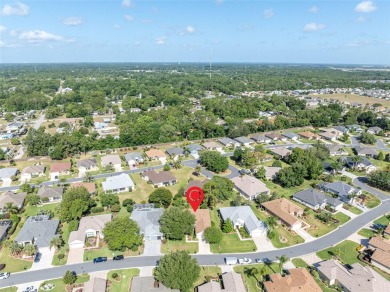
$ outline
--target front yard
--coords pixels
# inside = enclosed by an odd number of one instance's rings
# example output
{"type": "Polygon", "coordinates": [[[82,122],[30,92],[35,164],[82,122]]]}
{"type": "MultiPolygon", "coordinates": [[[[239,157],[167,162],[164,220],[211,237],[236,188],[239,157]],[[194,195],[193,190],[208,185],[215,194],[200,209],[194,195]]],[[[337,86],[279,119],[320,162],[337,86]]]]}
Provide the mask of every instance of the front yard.
{"type": "MultiPolygon", "coordinates": [[[[60,279],[49,280],[42,283],[39,289],[39,291],[45,291],[41,288],[46,284],[54,284],[55,286],[55,288],[49,291],[57,291],[55,292],[68,291],[66,290],[66,286],[64,283],[62,278],[58,278],[60,279]]],[[[83,275],[78,275],[75,283],[76,285],[79,284],[87,282],[90,278],[91,277],[87,274],[81,274],[83,275]]]]}
{"type": "Polygon", "coordinates": [[[194,287],[196,287],[203,284],[207,282],[208,278],[216,278],[223,273],[220,267],[216,266],[201,266],[200,276],[199,277],[197,281],[195,282],[194,287]]]}
{"type": "Polygon", "coordinates": [[[377,223],[382,224],[386,226],[390,223],[390,214],[386,214],[388,215],[385,215],[381,217],[374,221],[374,223],[377,223]]]}
{"type": "Polygon", "coordinates": [[[139,255],[143,253],[143,247],[139,247],[137,251],[134,251],[128,250],[124,252],[118,251],[113,251],[109,250],[107,246],[105,245],[98,249],[92,249],[86,250],[84,251],[84,255],[83,257],[84,261],[92,261],[94,258],[99,257],[103,257],[112,258],[117,255],[131,256],[135,256],[139,255]]]}
{"type": "Polygon", "coordinates": [[[236,233],[231,233],[233,234],[223,234],[222,241],[218,244],[211,244],[211,252],[216,253],[236,253],[251,252],[256,251],[256,246],[253,240],[247,240],[241,241],[236,233]]]}
{"type": "Polygon", "coordinates": [[[131,286],[132,278],[139,275],[139,269],[124,269],[122,270],[115,270],[108,272],[107,277],[108,282],[109,280],[108,288],[109,286],[108,291],[112,292],[116,292],[129,291],[131,286]],[[115,280],[112,276],[115,272],[118,276],[115,280]]]}
{"type": "Polygon", "coordinates": [[[359,253],[356,249],[359,245],[359,244],[349,240],[346,240],[333,247],[328,248],[324,250],[317,252],[317,256],[324,260],[328,260],[332,258],[334,256],[340,258],[343,263],[346,264],[351,264],[356,263],[359,261],[357,257],[359,253]]]}
{"type": "Polygon", "coordinates": [[[175,251],[184,250],[189,252],[190,253],[197,253],[198,251],[198,243],[196,242],[186,242],[184,238],[183,240],[177,240],[179,241],[173,240],[167,240],[166,243],[162,243],[161,250],[162,254],[168,254],[175,251]]]}
{"type": "Polygon", "coordinates": [[[358,231],[359,236],[360,235],[367,238],[371,238],[373,236],[377,234],[372,230],[367,228],[364,228],[358,231]]]}
{"type": "Polygon", "coordinates": [[[276,235],[271,241],[275,248],[281,248],[290,246],[305,242],[303,238],[297,234],[293,235],[282,226],[283,225],[278,224],[278,227],[274,229],[276,233],[276,235]],[[282,237],[282,242],[281,240],[282,237]]]}
{"type": "Polygon", "coordinates": [[[310,225],[310,228],[306,231],[310,234],[315,237],[320,237],[334,230],[334,229],[350,220],[350,217],[340,212],[333,214],[332,215],[333,218],[339,221],[340,222],[336,224],[331,221],[328,223],[324,223],[315,217],[316,213],[312,210],[308,210],[307,215],[302,219],[310,225]]]}
{"type": "Polygon", "coordinates": [[[0,262],[1,264],[5,264],[5,269],[1,271],[4,272],[9,272],[11,273],[20,272],[31,268],[32,264],[32,260],[29,260],[29,261],[16,258],[12,257],[8,248],[2,247],[0,254],[0,262]]]}
{"type": "Polygon", "coordinates": [[[357,215],[361,214],[363,211],[360,209],[354,206],[350,205],[344,204],[343,208],[357,215]]]}

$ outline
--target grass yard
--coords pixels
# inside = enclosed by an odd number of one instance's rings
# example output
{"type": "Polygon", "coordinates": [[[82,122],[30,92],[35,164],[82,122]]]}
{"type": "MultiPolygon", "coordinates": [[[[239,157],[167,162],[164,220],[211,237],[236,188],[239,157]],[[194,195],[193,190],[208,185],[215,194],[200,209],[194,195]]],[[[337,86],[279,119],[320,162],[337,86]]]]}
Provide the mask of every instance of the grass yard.
{"type": "Polygon", "coordinates": [[[29,261],[15,258],[10,255],[10,252],[8,248],[3,247],[1,250],[0,255],[0,263],[4,264],[6,265],[3,271],[1,272],[9,272],[11,273],[23,271],[31,268],[32,264],[32,261],[29,261]]]}
{"type": "Polygon", "coordinates": [[[84,261],[91,261],[95,258],[98,257],[102,257],[113,258],[113,256],[119,255],[130,256],[134,256],[139,255],[143,253],[143,247],[139,247],[138,251],[131,251],[129,250],[125,252],[115,251],[113,251],[109,250],[107,246],[103,246],[102,248],[96,249],[85,250],[84,252],[84,256],[83,257],[84,261]]]}
{"type": "Polygon", "coordinates": [[[345,214],[341,212],[337,212],[337,213],[333,215],[333,218],[337,219],[339,222],[340,223],[335,226],[339,226],[344,224],[350,220],[350,217],[345,214]]]}
{"type": "Polygon", "coordinates": [[[306,231],[313,236],[318,237],[320,237],[330,232],[335,229],[339,226],[350,220],[350,218],[346,215],[340,212],[337,213],[333,215],[334,218],[340,221],[338,224],[334,224],[333,222],[326,224],[322,222],[315,217],[316,213],[312,210],[309,210],[309,211],[307,215],[303,220],[308,223],[311,227],[306,231]]]}
{"type": "MultiPolygon", "coordinates": [[[[68,291],[66,290],[66,286],[64,283],[62,278],[58,278],[60,279],[57,279],[45,281],[42,283],[39,289],[39,291],[44,291],[42,288],[45,284],[50,283],[55,285],[55,288],[50,291],[54,291],[59,292],[64,291],[68,291]]],[[[79,275],[78,274],[77,279],[75,284],[78,284],[87,282],[90,278],[91,277],[87,274],[82,274],[84,275],[79,275]]]]}
{"type": "Polygon", "coordinates": [[[367,228],[364,228],[360,230],[359,229],[358,234],[366,238],[370,238],[375,235],[377,234],[372,230],[367,228]]]}
{"type": "Polygon", "coordinates": [[[346,208],[345,209],[357,215],[361,214],[363,211],[360,209],[354,206],[351,205],[347,205],[345,204],[343,205],[348,207],[346,208]]]}
{"type": "Polygon", "coordinates": [[[299,258],[295,258],[290,261],[295,265],[296,268],[307,268],[309,265],[303,260],[299,258]]]}
{"type": "Polygon", "coordinates": [[[57,266],[66,264],[68,255],[68,253],[67,251],[69,247],[67,243],[69,239],[70,234],[69,225],[67,222],[65,222],[61,224],[62,226],[61,228],[62,234],[61,236],[65,243],[55,254],[52,261],[52,265],[57,266]],[[64,258],[60,259],[58,257],[59,254],[63,254],[64,256],[64,258]]]}
{"type": "Polygon", "coordinates": [[[269,216],[266,212],[262,212],[260,209],[253,205],[250,206],[252,210],[258,219],[262,221],[265,221],[269,216]]]}
{"type": "Polygon", "coordinates": [[[135,185],[135,189],[131,194],[130,198],[132,198],[136,203],[140,203],[144,201],[147,201],[149,196],[155,189],[153,186],[143,179],[139,173],[134,173],[136,174],[131,174],[130,176],[133,181],[135,185]]]}
{"type": "Polygon", "coordinates": [[[164,254],[168,254],[175,251],[184,250],[189,252],[190,253],[197,253],[198,251],[198,243],[196,242],[186,242],[184,238],[183,240],[178,241],[174,240],[167,240],[167,242],[162,244],[161,248],[161,252],[164,254]]]}
{"type": "Polygon", "coordinates": [[[256,251],[256,246],[253,240],[249,240],[241,241],[236,233],[231,233],[233,234],[223,234],[222,241],[218,244],[211,244],[211,252],[216,253],[232,253],[251,252],[256,251]]]}
{"type": "Polygon", "coordinates": [[[380,204],[380,199],[375,196],[370,194],[366,194],[367,198],[366,199],[365,205],[366,207],[372,209],[370,208],[374,208],[380,204]]]}
{"type": "Polygon", "coordinates": [[[271,181],[265,181],[266,186],[270,189],[271,193],[274,192],[275,192],[281,196],[283,196],[287,198],[289,198],[295,193],[302,190],[309,188],[311,188],[311,184],[316,181],[311,181],[305,180],[303,184],[299,186],[288,188],[284,188],[277,184],[271,181]]]}
{"type": "Polygon", "coordinates": [[[40,212],[38,211],[52,211],[54,215],[54,218],[58,218],[59,214],[58,209],[60,205],[60,203],[49,203],[51,204],[47,204],[40,206],[35,206],[27,205],[23,214],[23,216],[27,217],[36,215],[40,212]]]}
{"type": "Polygon", "coordinates": [[[139,275],[139,269],[125,269],[121,270],[115,270],[111,271],[107,274],[107,278],[110,282],[110,289],[107,291],[114,292],[130,291],[131,282],[132,278],[139,275]],[[119,277],[116,279],[112,278],[113,273],[117,273],[119,277]]]}
{"type": "Polygon", "coordinates": [[[15,292],[19,289],[15,286],[13,286],[9,287],[0,289],[0,292],[15,292]]]}
{"type": "Polygon", "coordinates": [[[374,223],[379,223],[387,226],[390,222],[390,214],[386,214],[388,215],[385,215],[375,220],[374,223]]]}
{"type": "Polygon", "coordinates": [[[386,100],[383,99],[379,100],[378,99],[373,97],[363,96],[352,94],[337,93],[333,94],[320,94],[322,95],[313,94],[313,96],[315,96],[321,99],[331,99],[353,103],[360,103],[364,105],[368,103],[369,104],[381,103],[383,106],[390,107],[390,101],[386,100]]]}
{"type": "Polygon", "coordinates": [[[359,253],[355,250],[359,245],[359,244],[352,241],[346,240],[333,247],[328,248],[324,250],[317,252],[317,256],[324,260],[332,259],[332,255],[338,256],[344,264],[351,264],[355,263],[359,261],[357,257],[359,253]]]}
{"type": "Polygon", "coordinates": [[[222,271],[220,267],[216,266],[201,266],[200,275],[197,281],[195,282],[194,287],[196,287],[203,284],[204,283],[208,282],[207,281],[206,277],[217,277],[222,274],[222,271]]]}
{"type": "Polygon", "coordinates": [[[281,248],[290,246],[304,242],[304,240],[301,236],[297,235],[299,234],[293,235],[288,231],[280,225],[278,225],[278,228],[275,228],[276,235],[271,241],[275,248],[281,248]],[[280,236],[284,237],[288,241],[286,242],[281,242],[280,240],[280,236]]]}
{"type": "Polygon", "coordinates": [[[269,266],[267,266],[263,264],[245,265],[241,266],[236,266],[234,267],[234,271],[241,274],[244,281],[244,283],[247,289],[247,291],[253,292],[260,291],[260,286],[257,285],[258,281],[262,279],[261,271],[265,266],[264,275],[278,273],[280,272],[279,265],[276,263],[274,263],[269,266]],[[250,272],[253,268],[257,268],[257,272],[253,277],[250,272]]]}

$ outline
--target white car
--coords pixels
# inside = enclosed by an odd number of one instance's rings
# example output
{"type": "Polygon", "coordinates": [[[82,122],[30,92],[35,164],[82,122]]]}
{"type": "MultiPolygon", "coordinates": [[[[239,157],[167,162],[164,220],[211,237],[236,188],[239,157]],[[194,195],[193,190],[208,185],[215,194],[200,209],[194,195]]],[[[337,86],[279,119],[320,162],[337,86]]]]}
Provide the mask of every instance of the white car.
{"type": "Polygon", "coordinates": [[[0,273],[0,279],[7,279],[10,275],[10,273],[0,273]]]}
{"type": "Polygon", "coordinates": [[[252,260],[247,258],[241,258],[243,259],[238,259],[239,264],[251,264],[252,262],[252,260]]]}

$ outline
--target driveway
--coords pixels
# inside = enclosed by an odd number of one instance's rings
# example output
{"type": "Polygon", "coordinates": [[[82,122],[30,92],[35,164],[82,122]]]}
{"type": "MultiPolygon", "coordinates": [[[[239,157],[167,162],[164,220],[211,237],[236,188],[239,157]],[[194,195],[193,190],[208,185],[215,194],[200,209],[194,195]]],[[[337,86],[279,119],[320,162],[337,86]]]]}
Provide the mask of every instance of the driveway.
{"type": "Polygon", "coordinates": [[[146,256],[161,255],[161,240],[145,240],[144,243],[144,251],[143,255],[146,256]]]}
{"type": "Polygon", "coordinates": [[[302,229],[296,229],[298,230],[294,230],[297,234],[301,236],[305,241],[306,242],[312,241],[316,239],[312,236],[306,231],[302,229]]]}
{"type": "Polygon", "coordinates": [[[116,165],[114,166],[115,172],[119,172],[122,171],[122,166],[120,165],[116,165]]]}
{"type": "Polygon", "coordinates": [[[257,251],[268,251],[277,249],[273,246],[273,245],[271,241],[268,239],[266,235],[262,236],[258,236],[252,237],[257,249],[257,251]]]}
{"type": "Polygon", "coordinates": [[[210,244],[206,242],[203,238],[203,232],[201,232],[197,234],[197,237],[199,242],[198,246],[199,246],[198,254],[211,254],[210,244]]]}
{"type": "Polygon", "coordinates": [[[12,182],[12,181],[7,179],[3,181],[2,186],[3,187],[10,187],[12,182]]]}
{"type": "Polygon", "coordinates": [[[341,208],[340,211],[341,212],[348,216],[352,219],[356,218],[358,215],[353,213],[350,211],[343,208],[341,208]]]}
{"type": "Polygon", "coordinates": [[[84,248],[80,247],[82,248],[77,247],[79,248],[70,248],[69,251],[68,255],[67,264],[73,264],[82,263],[83,261],[84,248]]]}
{"type": "Polygon", "coordinates": [[[53,247],[52,249],[46,248],[42,248],[38,251],[41,253],[41,257],[38,263],[33,262],[31,269],[32,270],[39,270],[46,269],[52,267],[52,261],[54,256],[55,250],[53,247]]]}

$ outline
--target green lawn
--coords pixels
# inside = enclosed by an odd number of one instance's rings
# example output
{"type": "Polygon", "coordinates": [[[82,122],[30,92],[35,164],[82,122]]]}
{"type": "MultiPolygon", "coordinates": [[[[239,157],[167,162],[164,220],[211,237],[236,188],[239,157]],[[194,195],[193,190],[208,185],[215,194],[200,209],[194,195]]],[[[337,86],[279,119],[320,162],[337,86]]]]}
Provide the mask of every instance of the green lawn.
{"type": "Polygon", "coordinates": [[[360,235],[367,238],[370,238],[375,235],[375,232],[373,230],[365,228],[364,228],[358,231],[359,236],[360,235]]]}
{"type": "Polygon", "coordinates": [[[309,210],[308,214],[302,219],[310,225],[310,228],[306,231],[310,234],[315,237],[320,237],[330,232],[346,222],[350,219],[348,216],[340,212],[337,213],[333,215],[334,218],[340,221],[338,224],[333,224],[335,223],[331,222],[327,224],[322,222],[315,217],[316,213],[312,210],[309,210]]]}
{"type": "MultiPolygon", "coordinates": [[[[64,283],[62,278],[58,278],[60,279],[55,279],[46,281],[42,283],[39,289],[39,291],[44,291],[41,287],[47,283],[51,283],[55,285],[55,288],[50,291],[54,291],[59,292],[64,291],[68,291],[66,290],[66,286],[64,283]]],[[[90,278],[91,277],[87,274],[82,274],[84,275],[78,275],[77,277],[76,284],[84,283],[88,281],[90,278]]]]}
{"type": "Polygon", "coordinates": [[[361,214],[363,211],[360,209],[354,206],[350,205],[343,204],[347,206],[346,207],[345,209],[357,215],[361,214]]]}
{"type": "Polygon", "coordinates": [[[265,212],[260,211],[260,209],[253,205],[250,206],[252,210],[258,219],[262,221],[265,221],[269,215],[265,212]]]}
{"type": "Polygon", "coordinates": [[[278,225],[278,228],[275,228],[276,235],[271,241],[275,248],[282,248],[305,242],[303,238],[297,234],[293,235],[288,231],[280,225],[278,225]],[[281,242],[280,240],[280,236],[284,237],[288,241],[286,242],[281,242]]]}
{"type": "Polygon", "coordinates": [[[374,221],[374,223],[379,223],[387,226],[390,222],[390,214],[386,214],[388,215],[385,215],[381,217],[374,221]]]}
{"type": "Polygon", "coordinates": [[[370,194],[366,194],[367,198],[366,199],[365,206],[368,208],[374,208],[380,204],[380,199],[375,196],[370,194]]]}
{"type": "Polygon", "coordinates": [[[84,256],[83,257],[84,261],[91,261],[95,258],[98,257],[102,257],[113,258],[113,256],[120,255],[128,256],[135,255],[133,256],[138,255],[143,253],[143,247],[139,247],[138,251],[134,252],[129,250],[125,252],[115,251],[110,251],[107,246],[103,246],[102,248],[96,249],[85,250],[84,252],[84,256]]]}
{"type": "MultiPolygon", "coordinates": [[[[261,276],[260,272],[263,268],[266,265],[262,264],[255,264],[251,265],[234,266],[234,271],[241,274],[244,281],[245,286],[247,287],[247,291],[252,292],[260,291],[258,284],[257,285],[258,281],[262,279],[262,274],[261,276]],[[253,276],[252,276],[250,272],[252,268],[256,268],[258,272],[253,276]]],[[[270,274],[279,273],[280,271],[278,263],[274,263],[270,265],[272,266],[266,266],[265,271],[265,275],[270,274]]]]}
{"type": "Polygon", "coordinates": [[[333,217],[337,220],[340,222],[336,225],[338,226],[344,224],[350,220],[350,217],[341,212],[339,212],[333,215],[333,217]]]}
{"type": "Polygon", "coordinates": [[[31,268],[32,264],[32,261],[28,261],[20,259],[17,259],[11,256],[8,248],[3,247],[1,250],[0,255],[0,263],[4,264],[6,265],[3,271],[1,272],[9,272],[11,273],[23,271],[31,268]]]}
{"type": "Polygon", "coordinates": [[[223,234],[223,236],[222,241],[218,244],[211,244],[211,251],[214,253],[230,253],[251,252],[256,251],[256,246],[253,241],[254,240],[249,240],[241,241],[236,233],[231,233],[233,234],[223,234]]]}
{"type": "Polygon", "coordinates": [[[221,268],[217,266],[201,266],[200,276],[199,277],[197,281],[195,282],[194,287],[196,287],[203,284],[204,283],[208,282],[207,281],[206,277],[217,277],[222,274],[221,268]]]}
{"type": "Polygon", "coordinates": [[[67,222],[65,222],[61,224],[62,239],[63,239],[65,243],[55,254],[52,261],[52,265],[57,266],[66,264],[68,255],[67,249],[68,251],[69,247],[67,243],[69,239],[70,234],[69,225],[67,222]],[[60,254],[64,254],[64,258],[63,259],[59,259],[58,256],[60,254]]]}
{"type": "Polygon", "coordinates": [[[196,242],[186,242],[184,238],[183,240],[177,240],[179,241],[173,240],[167,240],[167,242],[162,244],[161,251],[164,254],[168,254],[175,251],[183,250],[187,251],[191,253],[197,253],[198,251],[198,243],[196,242]]]}
{"type": "Polygon", "coordinates": [[[346,240],[333,247],[328,248],[324,250],[317,252],[317,256],[324,260],[327,260],[332,258],[332,254],[337,255],[341,259],[344,264],[351,264],[355,263],[359,261],[357,257],[359,253],[355,250],[359,245],[359,244],[352,241],[346,240]]]}
{"type": "Polygon", "coordinates": [[[13,286],[9,287],[0,289],[0,292],[15,292],[19,289],[15,286],[13,286]]]}
{"type": "Polygon", "coordinates": [[[210,210],[210,214],[211,222],[212,226],[219,227],[221,226],[221,220],[218,213],[217,209],[212,209],[214,210],[210,210]]]}
{"type": "Polygon", "coordinates": [[[40,206],[35,206],[27,205],[23,214],[22,215],[26,217],[37,215],[41,210],[47,211],[48,210],[52,211],[54,215],[54,218],[58,218],[59,215],[58,210],[60,204],[58,203],[50,203],[52,204],[47,204],[40,206]]]}
{"type": "Polygon", "coordinates": [[[111,271],[107,274],[107,278],[110,282],[110,292],[116,292],[129,291],[132,278],[139,275],[139,269],[126,269],[122,270],[115,270],[111,271]],[[116,279],[113,279],[112,276],[113,273],[116,273],[120,276],[116,279]]]}
{"type": "MultiPolygon", "coordinates": [[[[266,186],[270,189],[271,193],[274,192],[275,192],[281,196],[283,196],[287,198],[289,198],[295,193],[302,190],[309,188],[311,188],[311,184],[317,181],[311,181],[305,180],[303,184],[299,186],[287,188],[283,188],[279,185],[271,181],[265,181],[266,186]]],[[[319,180],[318,183],[320,182],[319,180]]]]}
{"type": "Polygon", "coordinates": [[[290,261],[295,265],[296,268],[307,268],[309,265],[303,260],[299,258],[295,258],[290,261]]]}

